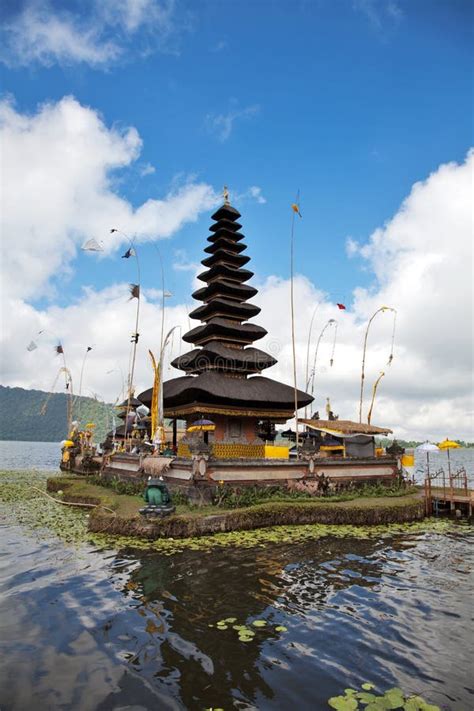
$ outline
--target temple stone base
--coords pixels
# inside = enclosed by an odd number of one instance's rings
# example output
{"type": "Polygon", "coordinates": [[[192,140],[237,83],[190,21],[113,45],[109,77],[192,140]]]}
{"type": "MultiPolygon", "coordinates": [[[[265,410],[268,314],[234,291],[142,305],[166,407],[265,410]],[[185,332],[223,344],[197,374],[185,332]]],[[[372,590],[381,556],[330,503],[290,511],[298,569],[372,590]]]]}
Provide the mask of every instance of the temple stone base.
{"type": "Polygon", "coordinates": [[[395,458],[386,457],[351,460],[334,459],[334,458],[295,461],[284,459],[280,460],[250,459],[212,459],[197,455],[193,459],[185,458],[175,458],[167,471],[162,474],[171,487],[184,488],[191,486],[212,487],[223,483],[236,486],[275,485],[292,487],[297,482],[317,481],[323,473],[332,483],[364,482],[395,479],[398,475],[398,464],[395,458]]]}

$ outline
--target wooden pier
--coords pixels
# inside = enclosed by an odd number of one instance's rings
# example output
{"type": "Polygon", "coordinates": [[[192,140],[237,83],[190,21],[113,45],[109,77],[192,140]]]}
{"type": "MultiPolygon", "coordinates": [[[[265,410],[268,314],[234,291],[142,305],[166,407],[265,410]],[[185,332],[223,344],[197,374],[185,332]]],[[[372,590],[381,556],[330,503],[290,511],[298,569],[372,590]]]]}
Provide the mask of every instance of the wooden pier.
{"type": "Polygon", "coordinates": [[[450,474],[446,475],[443,469],[426,478],[424,484],[425,506],[426,514],[429,515],[450,511],[451,512],[460,511],[471,518],[474,504],[474,491],[468,487],[467,475],[465,469],[463,467],[454,474],[450,474]]]}

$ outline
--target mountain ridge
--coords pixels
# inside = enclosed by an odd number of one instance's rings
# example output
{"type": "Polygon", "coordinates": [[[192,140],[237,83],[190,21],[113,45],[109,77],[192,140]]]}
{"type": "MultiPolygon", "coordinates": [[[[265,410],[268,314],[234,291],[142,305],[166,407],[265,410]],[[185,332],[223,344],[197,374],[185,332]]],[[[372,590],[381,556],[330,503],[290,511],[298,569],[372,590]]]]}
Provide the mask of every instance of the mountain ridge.
{"type": "MultiPolygon", "coordinates": [[[[40,390],[0,385],[0,440],[57,442],[67,438],[67,403],[68,395],[64,393],[50,393],[40,390]],[[41,409],[50,395],[45,414],[41,415],[41,409]]],[[[93,421],[96,425],[94,438],[97,443],[105,438],[106,433],[112,429],[114,415],[116,418],[116,412],[111,404],[101,402],[94,398],[82,396],[78,397],[74,396],[73,419],[80,419],[82,425],[93,421]]]]}

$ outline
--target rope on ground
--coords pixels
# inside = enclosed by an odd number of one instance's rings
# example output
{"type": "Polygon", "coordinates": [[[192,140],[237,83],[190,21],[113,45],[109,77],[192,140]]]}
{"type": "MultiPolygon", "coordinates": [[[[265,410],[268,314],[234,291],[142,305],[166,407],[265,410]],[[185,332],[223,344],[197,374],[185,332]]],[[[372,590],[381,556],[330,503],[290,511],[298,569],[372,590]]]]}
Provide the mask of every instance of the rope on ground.
{"type": "Polygon", "coordinates": [[[99,504],[93,504],[74,502],[65,501],[53,497],[49,494],[43,490],[42,490],[37,487],[32,486],[31,488],[37,491],[51,499],[53,501],[65,505],[82,507],[97,508],[101,508],[112,513],[112,514],[116,515],[116,512],[110,508],[99,504]]]}

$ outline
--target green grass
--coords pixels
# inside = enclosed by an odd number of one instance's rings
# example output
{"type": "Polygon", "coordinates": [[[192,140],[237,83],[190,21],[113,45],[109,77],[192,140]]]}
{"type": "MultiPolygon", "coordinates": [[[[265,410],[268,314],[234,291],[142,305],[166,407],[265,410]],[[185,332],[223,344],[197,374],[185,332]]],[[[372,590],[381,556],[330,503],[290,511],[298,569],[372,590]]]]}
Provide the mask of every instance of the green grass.
{"type": "MultiPolygon", "coordinates": [[[[222,496],[218,505],[214,504],[199,506],[183,503],[176,503],[176,515],[186,516],[196,518],[229,513],[233,511],[245,512],[272,504],[285,508],[291,508],[303,506],[335,506],[363,508],[389,505],[388,499],[400,499],[400,505],[413,502],[418,492],[417,487],[391,489],[378,485],[369,485],[357,490],[329,496],[314,497],[300,492],[286,492],[279,487],[264,489],[250,488],[234,494],[230,489],[228,496],[222,496]]],[[[126,484],[122,487],[111,486],[110,482],[99,485],[97,477],[63,476],[49,480],[48,487],[51,491],[64,490],[64,499],[89,499],[111,509],[121,518],[127,519],[139,517],[138,510],[145,505],[142,496],[137,494],[121,493],[121,489],[130,491],[143,488],[142,484],[126,484]]],[[[174,496],[176,500],[183,501],[183,497],[174,496]]]]}

